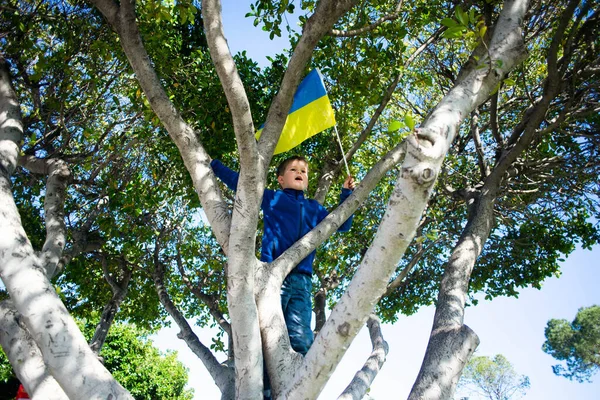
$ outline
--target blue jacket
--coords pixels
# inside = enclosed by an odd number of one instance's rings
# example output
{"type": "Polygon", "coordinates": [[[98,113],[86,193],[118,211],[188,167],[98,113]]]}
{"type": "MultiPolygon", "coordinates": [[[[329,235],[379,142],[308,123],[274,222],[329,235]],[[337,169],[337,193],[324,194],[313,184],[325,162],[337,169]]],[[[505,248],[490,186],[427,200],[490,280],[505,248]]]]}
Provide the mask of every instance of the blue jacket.
{"type": "MultiPolygon", "coordinates": [[[[264,231],[262,240],[261,261],[270,262],[274,260],[298,240],[312,229],[327,216],[329,212],[315,200],[304,198],[304,192],[292,189],[276,190],[265,189],[261,206],[263,211],[264,231]]],[[[225,166],[218,160],[212,160],[211,166],[217,177],[221,180],[231,189],[236,191],[239,174],[225,166]]],[[[313,251],[297,265],[293,272],[298,272],[312,276],[312,265],[317,251],[313,251]]],[[[339,227],[337,231],[348,231],[351,227],[353,215],[339,227]]],[[[340,204],[352,193],[352,190],[343,188],[340,197],[340,204]]]]}

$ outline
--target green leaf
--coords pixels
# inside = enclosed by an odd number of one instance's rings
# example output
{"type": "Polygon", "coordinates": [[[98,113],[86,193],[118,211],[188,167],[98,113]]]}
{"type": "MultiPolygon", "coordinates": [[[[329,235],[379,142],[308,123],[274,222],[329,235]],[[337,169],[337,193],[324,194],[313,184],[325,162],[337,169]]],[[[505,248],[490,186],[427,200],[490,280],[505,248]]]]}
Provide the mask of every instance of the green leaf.
{"type": "Polygon", "coordinates": [[[457,6],[456,11],[455,13],[458,20],[462,25],[466,26],[469,24],[469,20],[468,16],[462,9],[459,4],[459,6],[457,6]]]}
{"type": "Polygon", "coordinates": [[[444,18],[443,20],[442,18],[441,24],[449,28],[450,28],[454,27],[458,25],[456,21],[454,19],[448,18],[444,18]]]}
{"type": "Polygon", "coordinates": [[[505,80],[503,81],[505,85],[510,86],[514,86],[516,82],[515,81],[514,79],[510,78],[505,78],[507,79],[503,79],[505,80]]]}
{"type": "Polygon", "coordinates": [[[404,121],[406,125],[410,130],[411,131],[413,131],[415,126],[415,122],[414,119],[411,114],[406,114],[404,117],[404,121]]]}
{"type": "Polygon", "coordinates": [[[468,14],[469,14],[469,20],[471,24],[475,24],[477,19],[476,15],[475,14],[475,10],[473,9],[471,9],[468,14]]]}
{"type": "Polygon", "coordinates": [[[442,35],[442,37],[450,39],[454,38],[458,38],[463,36],[463,31],[465,31],[465,27],[460,25],[447,29],[442,35]]]}
{"type": "Polygon", "coordinates": [[[479,31],[479,33],[478,31],[480,37],[483,38],[485,35],[487,31],[487,26],[483,26],[479,31]]]}
{"type": "Polygon", "coordinates": [[[394,132],[402,128],[404,125],[401,121],[395,120],[393,121],[392,121],[388,127],[388,132],[394,132]]]}

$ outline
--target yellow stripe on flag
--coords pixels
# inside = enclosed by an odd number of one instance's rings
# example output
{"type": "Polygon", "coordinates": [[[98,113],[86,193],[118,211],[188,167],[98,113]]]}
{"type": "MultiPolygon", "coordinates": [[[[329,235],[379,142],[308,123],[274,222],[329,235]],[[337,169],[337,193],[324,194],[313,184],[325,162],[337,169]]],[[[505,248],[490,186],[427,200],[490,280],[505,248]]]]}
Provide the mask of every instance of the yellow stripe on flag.
{"type": "MultiPolygon", "coordinates": [[[[334,126],[336,124],[333,109],[327,96],[323,96],[288,115],[278,143],[273,154],[283,153],[297,146],[305,140],[326,129],[334,126]]],[[[258,139],[262,131],[262,129],[257,132],[256,137],[258,139]]]]}

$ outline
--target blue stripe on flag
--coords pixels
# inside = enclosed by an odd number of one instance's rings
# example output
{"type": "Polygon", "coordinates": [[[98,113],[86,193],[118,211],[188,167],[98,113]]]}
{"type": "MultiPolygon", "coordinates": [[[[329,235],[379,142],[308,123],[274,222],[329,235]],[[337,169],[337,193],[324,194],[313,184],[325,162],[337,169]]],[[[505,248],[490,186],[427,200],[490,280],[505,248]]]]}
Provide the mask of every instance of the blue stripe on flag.
{"type": "Polygon", "coordinates": [[[327,94],[321,75],[318,69],[313,69],[302,81],[299,85],[294,96],[291,108],[288,114],[290,114],[299,109],[327,94]]]}

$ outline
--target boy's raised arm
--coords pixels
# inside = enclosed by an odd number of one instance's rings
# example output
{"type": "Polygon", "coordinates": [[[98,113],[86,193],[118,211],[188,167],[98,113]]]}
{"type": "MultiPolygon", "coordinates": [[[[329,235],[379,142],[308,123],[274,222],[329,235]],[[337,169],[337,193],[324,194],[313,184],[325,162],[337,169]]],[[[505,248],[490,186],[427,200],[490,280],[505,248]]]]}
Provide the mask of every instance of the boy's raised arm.
{"type": "Polygon", "coordinates": [[[230,169],[221,162],[219,160],[213,159],[210,164],[216,176],[232,190],[236,192],[239,177],[239,173],[230,169]]]}

